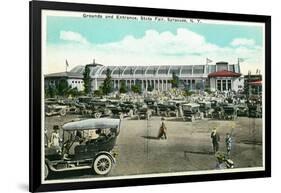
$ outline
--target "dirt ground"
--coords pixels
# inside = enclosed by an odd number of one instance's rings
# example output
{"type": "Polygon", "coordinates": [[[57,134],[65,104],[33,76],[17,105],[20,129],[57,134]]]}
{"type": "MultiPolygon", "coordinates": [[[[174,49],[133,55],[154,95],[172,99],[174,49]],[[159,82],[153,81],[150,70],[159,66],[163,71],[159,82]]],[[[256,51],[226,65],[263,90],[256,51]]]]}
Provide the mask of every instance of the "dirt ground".
{"type": "MultiPolygon", "coordinates": [[[[215,169],[216,164],[216,160],[212,152],[212,145],[210,136],[212,128],[216,127],[221,139],[220,142],[220,151],[226,151],[225,144],[225,134],[231,132],[234,140],[230,158],[234,161],[235,168],[253,167],[262,166],[262,119],[258,119],[241,117],[234,121],[208,120],[199,120],[192,122],[185,122],[179,119],[167,118],[165,122],[168,129],[168,140],[162,140],[156,139],[160,125],[160,117],[152,117],[152,120],[131,120],[127,118],[122,120],[121,125],[121,130],[115,149],[118,153],[116,165],[108,176],[119,176],[141,174],[161,173],[187,171],[210,170],[215,169]],[[231,129],[233,125],[235,129],[231,129]]],[[[98,177],[87,171],[77,171],[73,172],[66,172],[53,174],[49,179],[64,179],[79,178],[98,177]]],[[[68,115],[64,117],[59,116],[47,117],[45,124],[49,135],[54,124],[61,125],[71,120],[79,118],[77,115],[68,115]]]]}

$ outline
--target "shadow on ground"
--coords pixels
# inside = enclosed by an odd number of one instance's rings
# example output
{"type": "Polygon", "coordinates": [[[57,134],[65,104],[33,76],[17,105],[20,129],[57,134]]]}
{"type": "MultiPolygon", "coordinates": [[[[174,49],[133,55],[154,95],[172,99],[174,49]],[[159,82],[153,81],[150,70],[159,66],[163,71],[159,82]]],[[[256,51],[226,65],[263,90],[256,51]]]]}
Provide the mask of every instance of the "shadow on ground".
{"type": "Polygon", "coordinates": [[[155,140],[159,140],[159,138],[154,136],[142,136],[143,138],[148,139],[155,140]]]}

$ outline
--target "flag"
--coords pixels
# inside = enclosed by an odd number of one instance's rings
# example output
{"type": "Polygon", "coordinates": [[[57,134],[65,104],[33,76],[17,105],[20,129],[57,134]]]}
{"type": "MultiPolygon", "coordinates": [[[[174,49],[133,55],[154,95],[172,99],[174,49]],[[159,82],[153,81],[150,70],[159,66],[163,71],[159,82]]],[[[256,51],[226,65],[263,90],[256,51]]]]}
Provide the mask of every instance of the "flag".
{"type": "Polygon", "coordinates": [[[69,63],[68,62],[66,58],[66,60],[65,67],[66,65],[65,70],[67,73],[67,68],[69,67],[69,63]]]}
{"type": "Polygon", "coordinates": [[[69,64],[67,60],[66,61],[66,67],[69,67],[69,64]]]}
{"type": "Polygon", "coordinates": [[[210,59],[208,58],[206,58],[206,59],[206,64],[214,62],[210,59]]]}

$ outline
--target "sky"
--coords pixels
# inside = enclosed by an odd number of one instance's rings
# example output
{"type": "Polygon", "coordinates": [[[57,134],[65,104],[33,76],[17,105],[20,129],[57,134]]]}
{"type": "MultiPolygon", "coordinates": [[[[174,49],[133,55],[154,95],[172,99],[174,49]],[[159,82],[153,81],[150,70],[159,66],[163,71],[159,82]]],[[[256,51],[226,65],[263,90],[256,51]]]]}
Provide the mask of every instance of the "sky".
{"type": "Polygon", "coordinates": [[[240,64],[242,73],[246,73],[250,70],[255,73],[258,68],[262,71],[263,59],[262,55],[263,51],[263,30],[261,26],[245,25],[221,24],[208,23],[203,20],[199,23],[173,22],[163,21],[159,22],[151,21],[139,21],[110,19],[88,18],[79,17],[47,16],[46,50],[47,56],[47,67],[46,73],[65,71],[65,64],[67,59],[70,69],[78,65],[84,65],[95,61],[104,65],[154,65],[169,64],[173,65],[180,64],[197,65],[206,63],[206,58],[212,59],[213,63],[220,61],[226,61],[230,63],[237,63],[237,58],[243,58],[244,62],[240,64]]]}

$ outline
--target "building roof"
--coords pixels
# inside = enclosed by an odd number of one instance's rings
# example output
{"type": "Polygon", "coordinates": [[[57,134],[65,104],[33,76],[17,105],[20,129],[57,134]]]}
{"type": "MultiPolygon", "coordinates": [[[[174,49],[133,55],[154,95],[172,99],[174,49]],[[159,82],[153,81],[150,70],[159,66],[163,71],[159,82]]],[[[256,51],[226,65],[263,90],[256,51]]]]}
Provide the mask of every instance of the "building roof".
{"type": "Polygon", "coordinates": [[[222,70],[220,71],[214,72],[209,74],[208,77],[240,77],[241,75],[242,74],[226,70],[222,70]]]}
{"type": "MultiPolygon", "coordinates": [[[[207,77],[207,76],[214,77],[216,76],[221,77],[237,77],[241,76],[239,69],[235,66],[238,64],[227,64],[229,72],[225,70],[220,72],[220,71],[215,72],[217,68],[216,69],[216,65],[172,65],[174,64],[168,65],[131,65],[127,66],[123,65],[118,65],[106,66],[99,64],[93,63],[95,64],[87,64],[90,68],[90,76],[93,78],[99,77],[98,78],[106,76],[107,70],[110,70],[111,76],[114,78],[122,76],[123,77],[128,77],[141,78],[146,77],[161,76],[170,77],[174,74],[180,77],[192,76],[207,77]]],[[[68,72],[55,73],[49,74],[44,77],[48,78],[57,77],[78,78],[83,78],[83,73],[85,69],[85,65],[81,65],[75,67],[68,72]]]]}
{"type": "Polygon", "coordinates": [[[68,72],[60,72],[58,73],[53,73],[45,75],[45,78],[64,78],[62,77],[67,78],[79,78],[79,79],[83,78],[83,77],[82,73],[68,72]]]}
{"type": "MultiPolygon", "coordinates": [[[[90,75],[93,76],[105,76],[107,69],[109,69],[113,77],[118,76],[152,76],[159,75],[170,76],[174,73],[181,76],[182,75],[193,75],[191,74],[200,75],[207,74],[205,65],[142,65],[120,66],[107,66],[95,65],[90,68],[90,75]]],[[[79,73],[83,73],[85,66],[78,66],[71,70],[71,72],[79,73]]]]}

